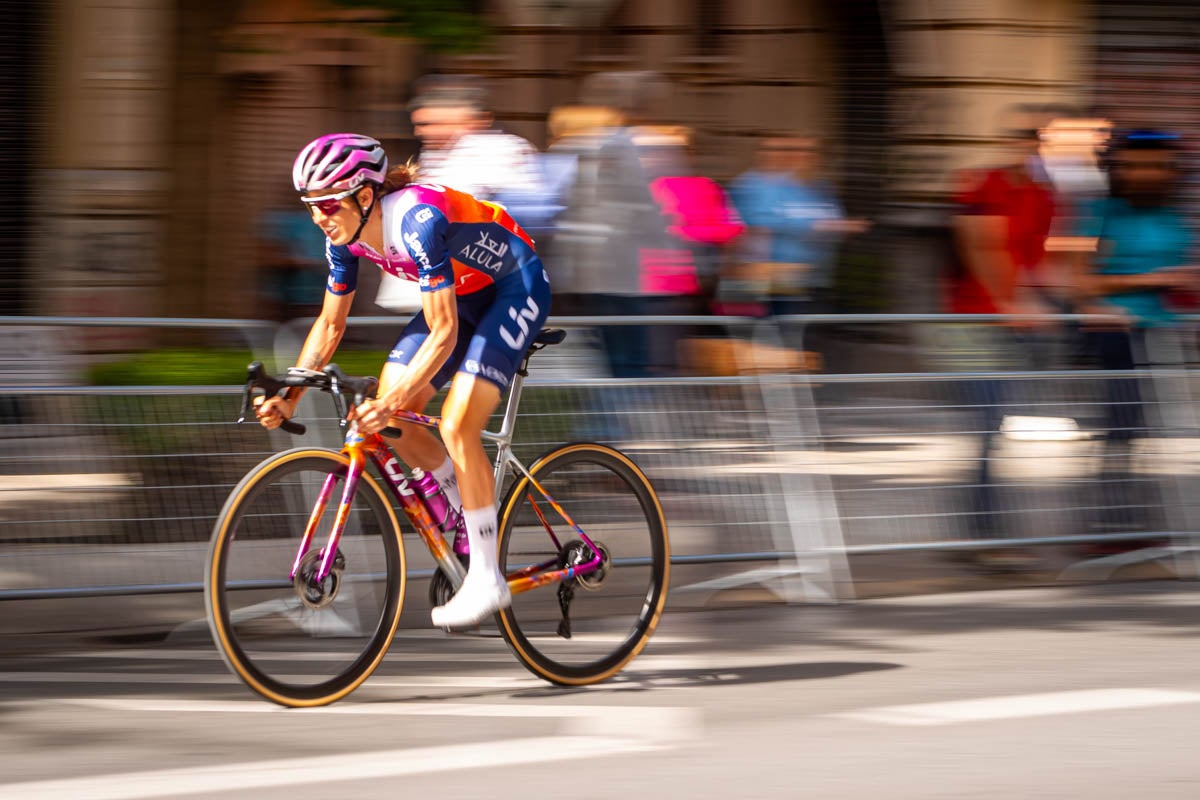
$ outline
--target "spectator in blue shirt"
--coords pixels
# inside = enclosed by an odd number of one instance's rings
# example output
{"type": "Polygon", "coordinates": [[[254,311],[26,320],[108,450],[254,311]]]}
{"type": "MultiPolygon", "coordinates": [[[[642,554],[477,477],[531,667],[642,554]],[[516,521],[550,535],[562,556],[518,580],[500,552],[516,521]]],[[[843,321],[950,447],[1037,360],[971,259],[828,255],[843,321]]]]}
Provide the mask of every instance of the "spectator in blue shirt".
{"type": "MultiPolygon", "coordinates": [[[[1079,311],[1111,315],[1112,323],[1092,326],[1086,335],[1099,366],[1106,370],[1129,370],[1162,362],[1171,345],[1170,328],[1177,318],[1170,305],[1174,292],[1194,292],[1200,284],[1196,267],[1188,264],[1193,242],[1184,215],[1172,205],[1172,194],[1177,176],[1177,136],[1160,131],[1142,130],[1125,133],[1115,141],[1109,159],[1111,171],[1111,196],[1095,201],[1083,210],[1075,232],[1091,257],[1080,259],[1076,273],[1079,311]]],[[[1133,471],[1131,442],[1145,435],[1148,428],[1137,381],[1132,377],[1106,380],[1105,444],[1101,479],[1105,494],[1098,507],[1110,510],[1098,522],[1099,526],[1117,533],[1154,526],[1145,513],[1159,505],[1158,499],[1141,496],[1133,471]]]]}
{"type": "Polygon", "coordinates": [[[762,281],[772,314],[828,312],[837,244],[844,234],[862,232],[869,225],[861,220],[847,219],[831,188],[819,178],[819,144],[814,138],[790,135],[765,139],[760,149],[757,166],[735,179],[730,188],[730,195],[740,215],[751,231],[745,260],[757,265],[749,269],[762,281]]]}

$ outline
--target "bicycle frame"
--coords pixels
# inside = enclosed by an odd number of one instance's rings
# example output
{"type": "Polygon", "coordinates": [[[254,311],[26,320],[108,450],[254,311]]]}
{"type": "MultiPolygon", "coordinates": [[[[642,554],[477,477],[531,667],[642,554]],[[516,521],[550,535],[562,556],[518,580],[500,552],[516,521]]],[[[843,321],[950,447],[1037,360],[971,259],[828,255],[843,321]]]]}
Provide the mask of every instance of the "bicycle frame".
{"type": "MultiPolygon", "coordinates": [[[[350,461],[333,527],[326,542],[316,582],[323,581],[331,571],[360,477],[369,458],[386,480],[388,487],[454,588],[458,589],[465,577],[465,570],[417,493],[411,486],[397,457],[379,434],[363,436],[351,422],[341,451],[350,461]]],[[[593,553],[592,559],[580,565],[559,566],[556,559],[524,567],[507,576],[510,592],[515,594],[594,572],[603,564],[602,552],[512,453],[511,445],[524,378],[519,372],[513,378],[499,432],[483,431],[482,438],[498,447],[494,470],[497,504],[503,488],[503,478],[509,468],[522,475],[587,545],[593,553]]],[[[319,492],[296,555],[290,577],[294,578],[312,543],[316,529],[333,495],[339,476],[330,474],[319,492]]],[[[441,419],[401,410],[393,419],[437,429],[441,419]]],[[[531,497],[534,510],[558,551],[563,547],[540,507],[531,497]]]]}

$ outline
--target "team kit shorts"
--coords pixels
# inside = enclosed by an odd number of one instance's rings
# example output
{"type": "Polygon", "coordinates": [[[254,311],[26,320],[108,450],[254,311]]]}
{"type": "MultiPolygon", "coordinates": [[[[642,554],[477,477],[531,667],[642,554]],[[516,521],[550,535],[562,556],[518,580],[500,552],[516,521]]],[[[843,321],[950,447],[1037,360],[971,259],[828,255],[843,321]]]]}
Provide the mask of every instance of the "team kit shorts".
{"type": "MultiPolygon", "coordinates": [[[[526,351],[544,324],[549,310],[551,293],[548,278],[540,261],[534,259],[520,270],[481,290],[457,297],[458,333],[454,351],[431,380],[432,387],[440,390],[456,372],[482,377],[504,390],[508,387],[526,351]]],[[[422,311],[408,323],[387,359],[389,363],[408,364],[431,332],[422,311]]]]}

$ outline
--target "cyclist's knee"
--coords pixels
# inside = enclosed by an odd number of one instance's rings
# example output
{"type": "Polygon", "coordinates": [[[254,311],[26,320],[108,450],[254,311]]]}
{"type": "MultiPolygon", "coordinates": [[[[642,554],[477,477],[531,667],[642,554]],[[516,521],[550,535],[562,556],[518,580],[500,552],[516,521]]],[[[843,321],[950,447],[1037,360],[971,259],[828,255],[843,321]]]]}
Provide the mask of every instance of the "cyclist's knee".
{"type": "MultiPolygon", "coordinates": [[[[442,438],[446,443],[448,447],[454,447],[460,445],[471,432],[468,425],[462,414],[448,413],[443,412],[439,429],[442,438]]],[[[476,431],[475,435],[477,439],[480,432],[476,431]]]]}
{"type": "MultiPolygon", "coordinates": [[[[417,413],[422,413],[436,393],[433,386],[428,384],[403,404],[399,410],[417,413]]],[[[399,381],[402,376],[403,369],[395,370],[388,368],[400,366],[389,363],[381,374],[377,396],[383,396],[399,381]]]]}

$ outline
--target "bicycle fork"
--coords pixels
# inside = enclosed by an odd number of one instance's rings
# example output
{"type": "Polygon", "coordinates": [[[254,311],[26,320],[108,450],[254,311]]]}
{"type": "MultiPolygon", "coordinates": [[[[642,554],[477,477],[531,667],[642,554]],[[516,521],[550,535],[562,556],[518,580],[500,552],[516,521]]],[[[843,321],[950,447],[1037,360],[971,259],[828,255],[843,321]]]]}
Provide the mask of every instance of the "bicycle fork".
{"type": "MultiPolygon", "coordinates": [[[[318,584],[326,579],[333,568],[339,544],[349,518],[353,498],[368,455],[388,481],[395,497],[455,589],[460,587],[465,577],[465,570],[425,506],[406,478],[397,460],[393,456],[385,460],[379,448],[369,447],[362,437],[349,435],[342,452],[350,459],[335,520],[322,553],[321,563],[313,580],[318,584]]],[[[305,556],[311,547],[314,535],[332,497],[340,476],[332,472],[325,479],[305,528],[289,577],[294,580],[305,556]]]]}

